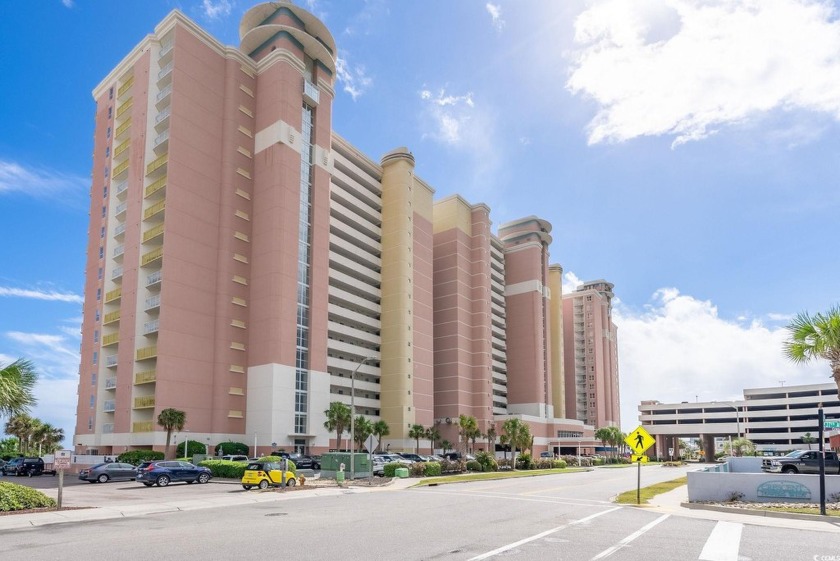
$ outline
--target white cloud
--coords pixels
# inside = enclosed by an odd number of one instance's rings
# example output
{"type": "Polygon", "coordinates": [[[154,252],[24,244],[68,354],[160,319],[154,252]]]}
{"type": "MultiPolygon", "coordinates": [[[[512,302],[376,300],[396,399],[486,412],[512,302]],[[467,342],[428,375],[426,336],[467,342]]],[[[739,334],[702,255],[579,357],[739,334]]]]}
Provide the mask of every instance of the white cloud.
{"type": "Polygon", "coordinates": [[[351,65],[348,61],[346,57],[338,57],[336,61],[336,72],[338,80],[343,84],[343,90],[351,96],[354,101],[360,96],[364,94],[373,84],[373,80],[366,75],[366,68],[362,65],[351,65]]]}
{"type": "Polygon", "coordinates": [[[563,273],[562,287],[562,291],[564,295],[569,294],[575,291],[578,287],[582,285],[584,281],[579,278],[572,271],[568,271],[563,273]]]}
{"type": "Polygon", "coordinates": [[[211,20],[220,19],[221,17],[230,15],[232,9],[232,5],[229,0],[203,0],[201,8],[206,18],[211,20]]]}
{"type": "Polygon", "coordinates": [[[474,122],[477,114],[472,92],[458,96],[445,93],[445,89],[441,88],[436,94],[427,88],[420,91],[419,98],[427,104],[424,111],[426,118],[431,124],[432,131],[424,133],[424,137],[430,137],[442,143],[455,146],[460,145],[475,135],[470,129],[474,122]]]}
{"type": "MultiPolygon", "coordinates": [[[[771,113],[800,111],[821,113],[840,121],[840,24],[834,4],[827,0],[640,0],[630,3],[620,0],[601,0],[580,14],[575,21],[575,40],[578,46],[566,86],[571,92],[591,97],[600,108],[589,126],[589,142],[622,141],[642,136],[673,135],[673,145],[703,138],[724,127],[752,122],[771,113]]],[[[793,133],[798,139],[809,136],[799,129],[793,133]]]]}
{"type": "Polygon", "coordinates": [[[73,8],[74,6],[74,0],[61,0],[62,4],[67,8],[73,8]]]}
{"type": "Polygon", "coordinates": [[[15,162],[0,159],[0,195],[13,192],[22,193],[41,198],[52,198],[69,193],[81,194],[87,192],[90,183],[88,178],[57,172],[43,168],[27,168],[15,162]]]}
{"type": "Polygon", "coordinates": [[[831,382],[828,364],[819,362],[806,365],[795,365],[782,355],[782,342],[788,337],[784,327],[767,327],[760,320],[734,321],[719,317],[717,309],[712,303],[681,294],[674,288],[659,289],[643,312],[633,311],[616,302],[613,319],[618,327],[618,343],[621,409],[623,430],[633,429],[638,423],[638,406],[642,400],[657,400],[663,403],[743,399],[743,389],[778,386],[781,380],[788,385],[831,382]]]}
{"type": "Polygon", "coordinates": [[[501,16],[501,6],[490,3],[486,3],[485,7],[488,13],[490,14],[493,27],[498,31],[501,31],[505,25],[505,20],[501,16]]]}
{"type": "Polygon", "coordinates": [[[14,297],[35,299],[40,300],[79,303],[85,302],[83,296],[70,293],[64,293],[53,291],[49,291],[4,287],[0,287],[0,297],[14,297]]]}

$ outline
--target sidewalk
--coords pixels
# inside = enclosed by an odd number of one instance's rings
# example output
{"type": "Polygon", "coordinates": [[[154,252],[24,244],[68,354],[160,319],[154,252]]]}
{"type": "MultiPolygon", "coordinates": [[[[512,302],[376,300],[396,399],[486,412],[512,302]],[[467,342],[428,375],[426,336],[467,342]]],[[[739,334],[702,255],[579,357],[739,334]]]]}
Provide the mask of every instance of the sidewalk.
{"type": "MultiPolygon", "coordinates": [[[[265,491],[256,490],[223,496],[199,498],[183,498],[152,503],[117,504],[113,505],[87,507],[75,504],[67,510],[0,515],[0,531],[21,529],[73,522],[92,521],[184,511],[240,505],[300,499],[319,496],[333,496],[342,494],[402,490],[414,485],[418,480],[394,478],[389,484],[371,487],[360,485],[333,486],[307,485],[308,489],[299,489],[281,492],[276,489],[265,491]]],[[[208,485],[240,485],[239,480],[213,479],[208,485]]],[[[65,499],[63,504],[67,505],[71,502],[65,499]]]]}
{"type": "Polygon", "coordinates": [[[680,516],[763,526],[810,530],[840,533],[840,517],[825,517],[818,515],[772,512],[694,503],[688,503],[688,489],[686,485],[656,496],[651,501],[650,506],[641,507],[657,512],[666,513],[680,516]]]}

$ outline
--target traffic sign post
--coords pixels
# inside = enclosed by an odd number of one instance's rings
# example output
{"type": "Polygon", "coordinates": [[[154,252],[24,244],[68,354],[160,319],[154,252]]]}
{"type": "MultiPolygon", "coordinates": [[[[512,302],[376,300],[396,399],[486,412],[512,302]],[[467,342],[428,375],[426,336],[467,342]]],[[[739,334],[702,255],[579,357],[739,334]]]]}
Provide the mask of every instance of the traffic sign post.
{"type": "Polygon", "coordinates": [[[58,471],[59,480],[58,481],[57,506],[61,510],[62,504],[63,493],[64,471],[70,468],[72,450],[59,450],[54,453],[54,469],[58,471]]]}
{"type": "Polygon", "coordinates": [[[840,420],[823,420],[823,430],[840,430],[840,420]]]}
{"type": "Polygon", "coordinates": [[[649,461],[643,453],[655,443],[655,439],[640,425],[625,438],[625,443],[633,450],[634,454],[632,457],[633,461],[637,463],[637,504],[640,504],[640,487],[641,463],[649,461]]]}
{"type": "Polygon", "coordinates": [[[375,439],[373,435],[369,435],[365,443],[369,456],[369,467],[370,471],[369,476],[369,482],[373,483],[372,482],[373,470],[373,462],[372,458],[373,452],[373,448],[375,443],[375,439]]]}

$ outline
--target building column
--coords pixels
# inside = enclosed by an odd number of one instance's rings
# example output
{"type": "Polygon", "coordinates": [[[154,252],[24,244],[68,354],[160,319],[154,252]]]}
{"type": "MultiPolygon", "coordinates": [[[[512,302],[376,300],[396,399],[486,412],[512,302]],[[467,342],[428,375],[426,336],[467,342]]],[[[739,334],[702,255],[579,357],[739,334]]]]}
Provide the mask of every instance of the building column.
{"type": "Polygon", "coordinates": [[[701,437],[702,446],[704,453],[705,463],[715,463],[715,456],[714,435],[703,434],[701,437]]]}

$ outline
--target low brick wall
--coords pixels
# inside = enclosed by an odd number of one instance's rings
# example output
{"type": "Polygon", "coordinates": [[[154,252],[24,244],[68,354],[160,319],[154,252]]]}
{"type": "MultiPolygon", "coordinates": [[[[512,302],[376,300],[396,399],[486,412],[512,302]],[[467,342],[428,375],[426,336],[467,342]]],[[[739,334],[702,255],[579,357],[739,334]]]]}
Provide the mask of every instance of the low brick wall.
{"type": "MultiPolygon", "coordinates": [[[[758,473],[716,472],[688,472],[688,492],[689,502],[700,502],[704,501],[721,502],[732,500],[736,497],[740,500],[751,502],[786,502],[819,503],[819,475],[797,475],[758,473]]],[[[840,494],[840,475],[826,476],[826,500],[831,501],[831,496],[840,494]]]]}

